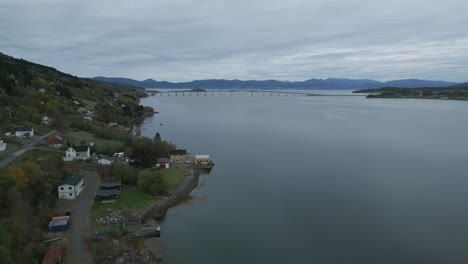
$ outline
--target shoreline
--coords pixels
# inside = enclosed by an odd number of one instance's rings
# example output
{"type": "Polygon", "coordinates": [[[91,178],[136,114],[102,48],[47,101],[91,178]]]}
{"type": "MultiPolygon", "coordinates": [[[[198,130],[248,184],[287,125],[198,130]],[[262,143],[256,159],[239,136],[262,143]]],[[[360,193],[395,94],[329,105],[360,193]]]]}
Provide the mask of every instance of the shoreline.
{"type": "Polygon", "coordinates": [[[179,204],[181,200],[188,198],[190,194],[198,185],[200,173],[195,171],[192,168],[186,176],[184,180],[176,189],[170,196],[165,197],[161,200],[159,200],[152,204],[139,210],[137,214],[137,218],[140,223],[144,223],[148,218],[153,218],[153,214],[163,214],[169,209],[179,204]]]}

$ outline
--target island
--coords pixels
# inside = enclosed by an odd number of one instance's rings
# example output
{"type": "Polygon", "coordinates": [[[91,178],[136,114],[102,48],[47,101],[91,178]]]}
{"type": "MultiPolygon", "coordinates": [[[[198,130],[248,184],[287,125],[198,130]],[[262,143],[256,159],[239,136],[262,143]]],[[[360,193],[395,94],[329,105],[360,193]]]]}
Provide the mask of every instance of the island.
{"type": "Polygon", "coordinates": [[[455,85],[447,87],[443,87],[429,88],[428,87],[422,88],[409,88],[387,87],[376,89],[365,89],[361,90],[353,91],[353,93],[363,93],[368,94],[366,98],[405,98],[428,99],[455,100],[459,100],[468,101],[468,83],[462,83],[464,84],[455,85]]]}

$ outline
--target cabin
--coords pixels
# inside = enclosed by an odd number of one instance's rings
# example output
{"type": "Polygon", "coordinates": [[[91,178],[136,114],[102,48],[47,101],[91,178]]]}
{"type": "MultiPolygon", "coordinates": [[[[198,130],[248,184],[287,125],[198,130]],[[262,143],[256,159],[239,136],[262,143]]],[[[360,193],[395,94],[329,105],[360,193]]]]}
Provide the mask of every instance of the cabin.
{"type": "Polygon", "coordinates": [[[65,158],[68,160],[77,159],[85,160],[90,158],[90,150],[89,146],[72,146],[66,150],[66,154],[65,158]]]}
{"type": "Polygon", "coordinates": [[[0,151],[5,151],[7,146],[7,143],[3,142],[3,140],[0,140],[0,151]]]}
{"type": "Polygon", "coordinates": [[[15,136],[18,137],[22,138],[23,137],[30,137],[34,136],[34,129],[31,127],[21,127],[23,128],[19,128],[15,133],[15,136]]]}
{"type": "Polygon", "coordinates": [[[60,264],[62,261],[62,254],[61,249],[57,248],[53,249],[51,249],[47,250],[42,261],[42,264],[60,264]]]}
{"type": "Polygon", "coordinates": [[[163,168],[168,169],[170,165],[170,159],[169,159],[165,157],[160,157],[162,158],[158,158],[155,166],[157,168],[163,168]]]}
{"type": "Polygon", "coordinates": [[[57,217],[53,217],[49,224],[48,229],[49,232],[63,232],[67,230],[69,222],[70,216],[55,216],[57,217]]]}
{"type": "Polygon", "coordinates": [[[182,159],[186,158],[187,154],[188,154],[186,150],[184,149],[175,149],[177,150],[172,150],[170,153],[170,163],[178,163],[182,161],[182,159]]]}
{"type": "Polygon", "coordinates": [[[84,187],[84,180],[83,176],[74,174],[75,175],[70,175],[61,181],[58,187],[58,198],[61,199],[74,199],[79,196],[79,194],[83,191],[84,187]]]}
{"type": "Polygon", "coordinates": [[[110,181],[102,181],[99,186],[99,189],[102,190],[109,190],[113,189],[119,191],[120,193],[122,186],[122,182],[119,180],[114,180],[110,181]]]}
{"type": "Polygon", "coordinates": [[[95,196],[95,200],[105,201],[116,200],[118,197],[120,193],[117,189],[109,189],[105,190],[99,190],[97,191],[95,196]]]}

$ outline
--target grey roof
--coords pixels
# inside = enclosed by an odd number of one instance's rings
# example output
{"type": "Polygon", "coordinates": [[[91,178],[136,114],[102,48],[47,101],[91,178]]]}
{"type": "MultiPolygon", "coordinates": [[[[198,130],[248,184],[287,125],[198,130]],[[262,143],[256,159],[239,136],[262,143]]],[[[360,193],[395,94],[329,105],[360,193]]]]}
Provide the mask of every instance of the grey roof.
{"type": "Polygon", "coordinates": [[[88,151],[89,146],[71,146],[75,151],[80,152],[84,152],[88,151]]]}
{"type": "Polygon", "coordinates": [[[66,184],[75,186],[76,185],[83,179],[83,176],[81,175],[73,174],[68,176],[61,181],[59,185],[64,185],[66,184]]]}
{"type": "Polygon", "coordinates": [[[100,183],[100,187],[108,187],[106,188],[118,187],[122,185],[122,184],[120,180],[116,180],[112,181],[104,181],[100,183]]]}
{"type": "Polygon", "coordinates": [[[114,196],[119,194],[118,190],[114,189],[109,189],[111,190],[99,190],[96,192],[96,196],[105,197],[110,196],[114,196]]]}
{"type": "Polygon", "coordinates": [[[157,159],[157,163],[170,163],[170,159],[169,159],[165,157],[162,157],[157,159]]]}

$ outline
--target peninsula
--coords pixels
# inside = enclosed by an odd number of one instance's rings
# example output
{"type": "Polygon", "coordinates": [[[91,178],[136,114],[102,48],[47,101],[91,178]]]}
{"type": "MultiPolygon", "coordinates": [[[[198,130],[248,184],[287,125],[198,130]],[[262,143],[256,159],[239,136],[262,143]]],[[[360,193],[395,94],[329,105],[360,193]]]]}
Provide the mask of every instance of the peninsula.
{"type": "Polygon", "coordinates": [[[461,100],[468,101],[468,83],[462,83],[464,84],[455,85],[447,87],[423,88],[406,88],[388,87],[376,89],[367,89],[355,91],[352,93],[363,93],[368,94],[366,98],[405,98],[428,99],[457,100],[461,100]]]}

